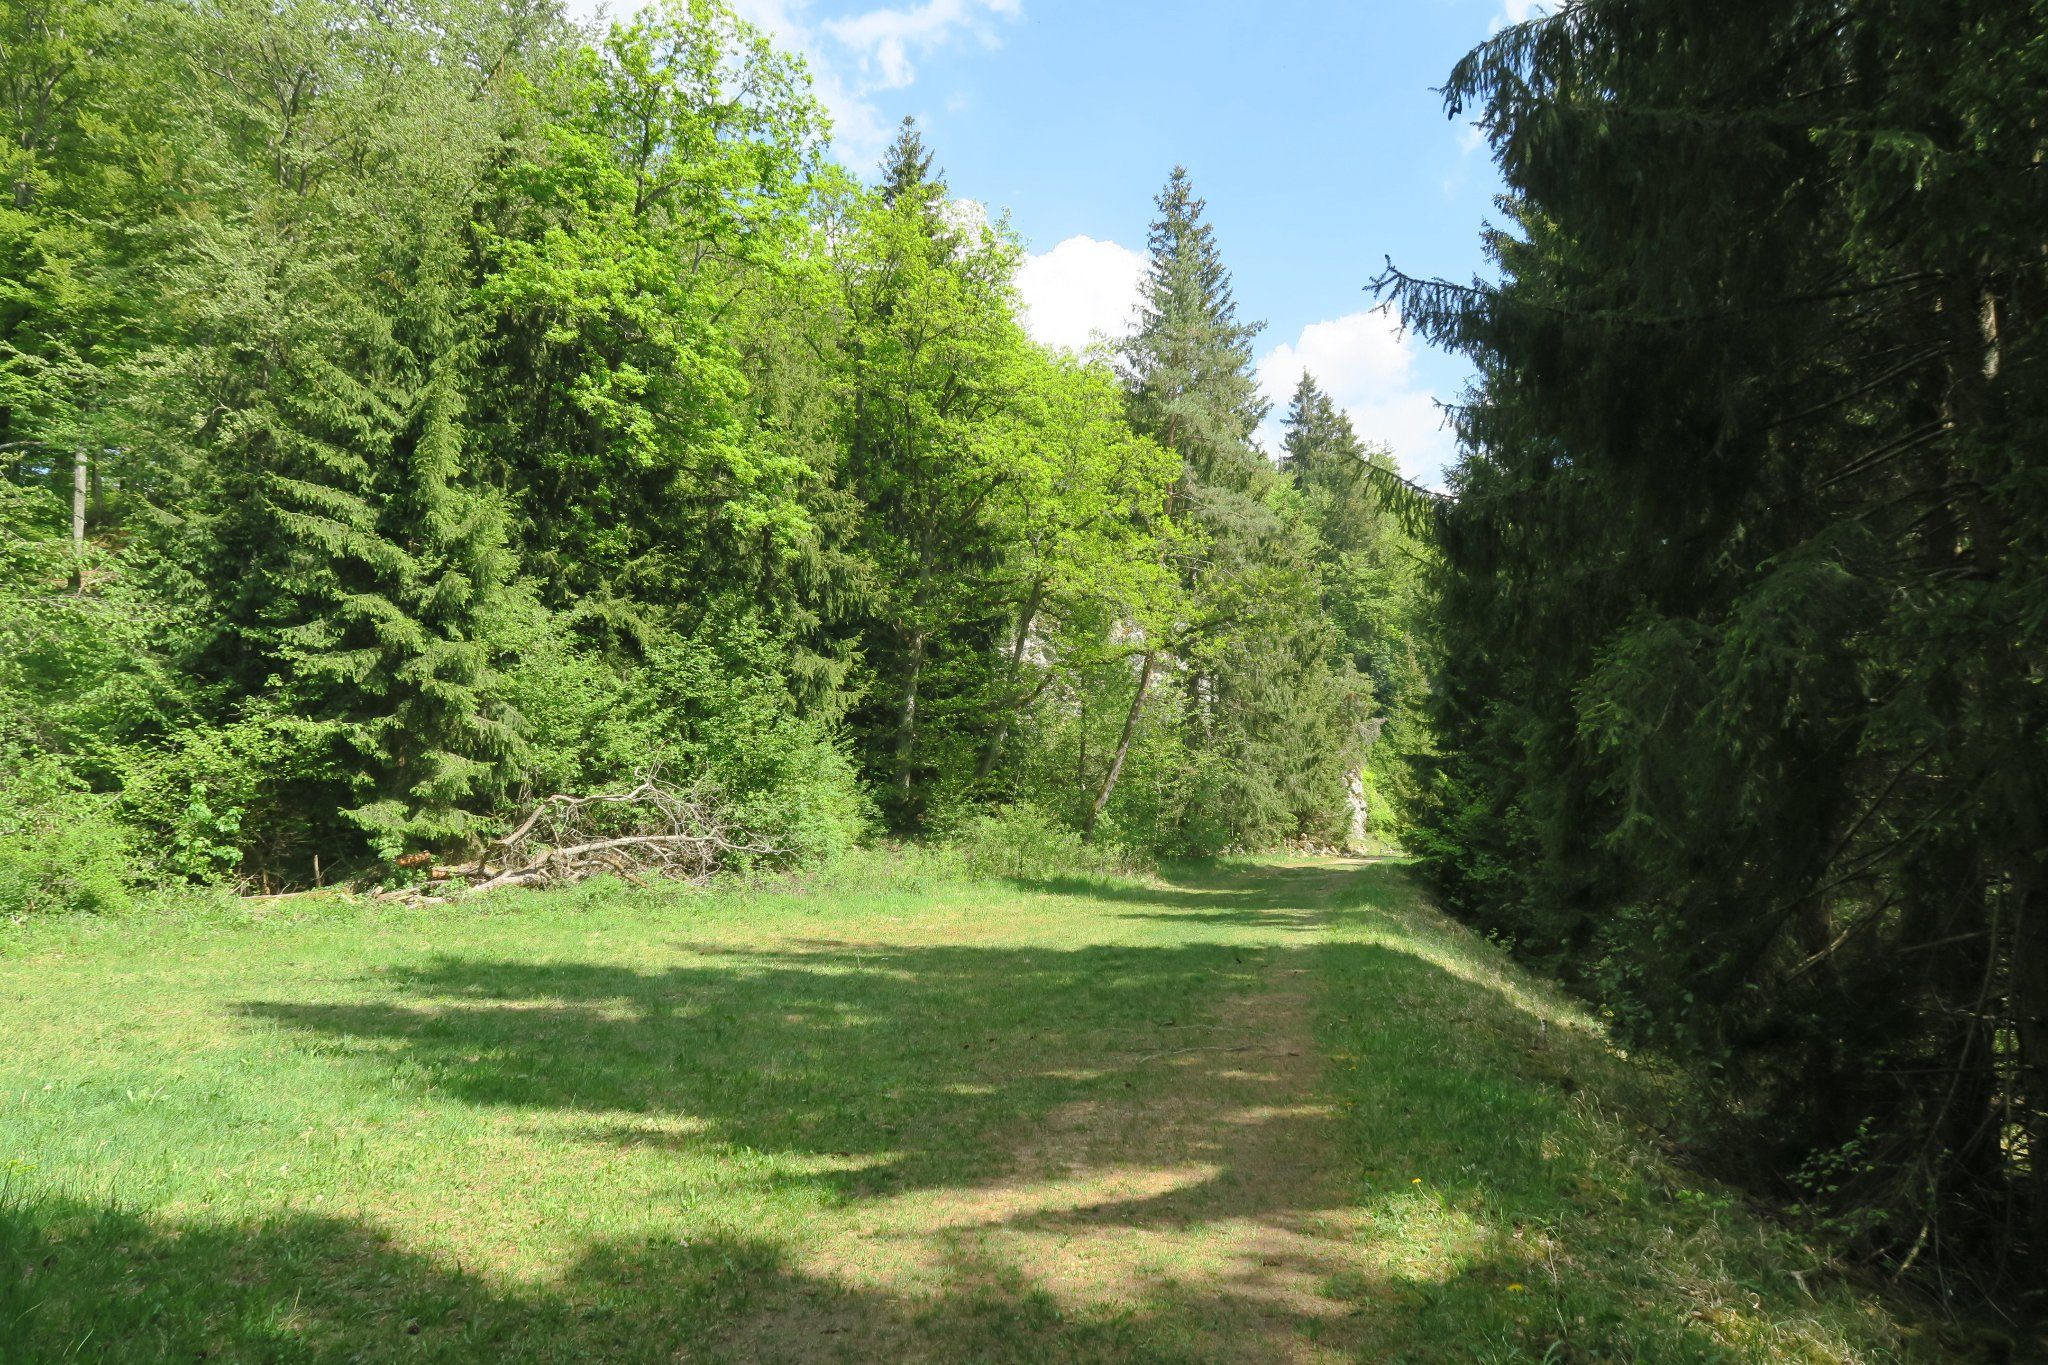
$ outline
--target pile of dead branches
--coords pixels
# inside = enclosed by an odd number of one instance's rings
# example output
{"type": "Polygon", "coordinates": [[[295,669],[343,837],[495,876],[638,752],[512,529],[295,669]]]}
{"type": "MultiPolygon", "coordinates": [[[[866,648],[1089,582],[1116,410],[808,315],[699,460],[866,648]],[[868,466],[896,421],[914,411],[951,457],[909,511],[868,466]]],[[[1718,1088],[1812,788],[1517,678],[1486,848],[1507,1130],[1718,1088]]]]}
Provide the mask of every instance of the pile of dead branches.
{"type": "Polygon", "coordinates": [[[653,877],[701,883],[739,858],[775,857],[781,851],[757,841],[727,821],[713,793],[703,788],[680,788],[650,774],[625,791],[585,795],[555,794],[545,797],[510,833],[489,845],[476,863],[432,868],[431,879],[447,890],[466,882],[470,891],[488,891],[510,886],[544,887],[574,882],[606,872],[637,885],[653,877]]]}

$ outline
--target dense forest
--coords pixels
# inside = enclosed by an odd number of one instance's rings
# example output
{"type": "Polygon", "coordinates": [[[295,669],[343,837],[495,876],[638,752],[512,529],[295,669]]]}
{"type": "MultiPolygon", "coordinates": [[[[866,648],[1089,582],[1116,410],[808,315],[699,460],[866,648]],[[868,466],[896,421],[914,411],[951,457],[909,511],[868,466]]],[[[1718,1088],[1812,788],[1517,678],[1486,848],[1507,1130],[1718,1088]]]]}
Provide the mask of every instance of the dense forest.
{"type": "Polygon", "coordinates": [[[1778,1177],[1894,1270],[1934,1266],[1948,1290],[2040,1288],[2048,1234],[2048,789],[2048,250],[2047,8],[2038,3],[1739,4],[1592,0],[1494,37],[1449,75],[1447,103],[1488,133],[1509,188],[1491,245],[1500,280],[1463,286],[1387,273],[1380,284],[1415,328],[1473,358],[1481,378],[1457,417],[1466,455],[1428,517],[1436,532],[1433,720],[1438,734],[1415,840],[1449,905],[1560,968],[1607,1005],[1621,1034],[1694,1058],[1728,1103],[1727,1151],[1778,1177]]]}
{"type": "Polygon", "coordinates": [[[1178,169],[1159,195],[1141,316],[1085,359],[1034,345],[1019,322],[1015,233],[956,198],[908,119],[871,186],[838,168],[803,67],[715,3],[669,4],[595,32],[570,25],[549,4],[42,0],[8,6],[0,43],[11,201],[0,212],[0,510],[1,907],[14,911],[116,904],[137,879],[229,880],[271,891],[474,850],[537,797],[612,791],[650,774],[712,799],[753,848],[802,863],[878,832],[932,834],[997,808],[1144,854],[1344,839],[1363,772],[1368,817],[1391,810],[1419,724],[1419,549],[1370,489],[1388,463],[1304,375],[1278,452],[1261,451],[1251,338],[1199,197],[1178,169]]]}
{"type": "Polygon", "coordinates": [[[1389,267],[1372,287],[1421,338],[1469,357],[1478,377],[1449,415],[1462,452],[1443,492],[1420,488],[1304,374],[1269,450],[1253,339],[1197,187],[1176,167],[1157,194],[1141,306],[1127,331],[1077,356],[1030,339],[1015,282],[1025,249],[1006,221],[957,196],[910,120],[870,177],[842,168],[804,66],[713,0],[677,0],[595,28],[543,0],[16,0],[0,10],[0,453],[0,915],[120,909],[146,886],[395,885],[486,849],[541,803],[660,783],[715,813],[744,859],[800,868],[874,839],[946,837],[994,821],[1147,859],[1383,837],[1402,840],[1445,905],[1598,1001],[1615,1042],[1680,1060],[1706,1098],[1700,1158],[1782,1198],[1887,1274],[2035,1310],[2048,1244],[2048,468],[2048,4],[2041,0],[1582,0],[1497,33],[1448,74],[1447,110],[1483,130],[1505,181],[1488,280],[1438,281],[1389,267]]]}

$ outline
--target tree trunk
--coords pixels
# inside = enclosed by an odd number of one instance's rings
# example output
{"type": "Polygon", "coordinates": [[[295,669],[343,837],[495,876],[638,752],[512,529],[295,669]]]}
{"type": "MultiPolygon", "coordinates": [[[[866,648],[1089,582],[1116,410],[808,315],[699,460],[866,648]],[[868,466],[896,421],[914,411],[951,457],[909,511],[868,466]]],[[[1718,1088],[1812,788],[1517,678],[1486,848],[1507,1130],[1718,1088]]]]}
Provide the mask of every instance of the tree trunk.
{"type": "Polygon", "coordinates": [[[926,634],[921,630],[914,633],[899,706],[893,755],[897,770],[896,781],[906,812],[913,786],[912,760],[914,755],[918,697],[922,666],[925,654],[926,634]]]}
{"type": "Polygon", "coordinates": [[[71,536],[73,553],[73,569],[72,586],[74,593],[82,595],[84,575],[87,497],[89,483],[86,453],[81,449],[74,453],[71,536]]]}
{"type": "Polygon", "coordinates": [[[1084,840],[1091,840],[1101,815],[1112,795],[1128,753],[1147,695],[1156,660],[1156,652],[1148,651],[1143,657],[1135,693],[1124,723],[1116,750],[1086,820],[1083,833],[1084,840]]]}
{"type": "Polygon", "coordinates": [[[1988,473],[1981,467],[1981,458],[1970,458],[1970,442],[1981,436],[1990,424],[1991,383],[2001,367],[1997,297],[1971,282],[1960,280],[1943,296],[1942,307],[1954,347],[1948,365],[1947,424],[1963,454],[1961,472],[1965,477],[1960,503],[1974,568],[1985,580],[1999,577],[2006,533],[2001,514],[1983,490],[1988,473]]]}
{"type": "Polygon", "coordinates": [[[923,624],[930,595],[932,574],[928,524],[920,531],[916,585],[906,615],[908,626],[908,655],[903,686],[899,701],[892,756],[895,767],[893,780],[897,790],[899,823],[907,827],[912,821],[912,800],[915,787],[914,758],[917,733],[919,689],[931,631],[923,624]]]}
{"type": "Polygon", "coordinates": [[[976,786],[987,780],[994,770],[1013,720],[1022,657],[1028,641],[1029,630],[1042,603],[1045,585],[1044,579],[1035,581],[1021,608],[1017,622],[1008,672],[1008,683],[1013,700],[1006,702],[995,729],[986,745],[975,775],[976,786]]]}

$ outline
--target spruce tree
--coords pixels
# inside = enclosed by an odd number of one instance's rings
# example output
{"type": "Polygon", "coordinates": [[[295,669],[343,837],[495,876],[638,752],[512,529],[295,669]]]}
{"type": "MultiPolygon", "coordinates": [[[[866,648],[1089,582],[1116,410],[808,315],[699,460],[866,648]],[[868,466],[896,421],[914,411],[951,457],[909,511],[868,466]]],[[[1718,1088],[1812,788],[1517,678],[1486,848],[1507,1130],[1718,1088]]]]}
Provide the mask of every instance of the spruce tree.
{"type": "Polygon", "coordinates": [[[1342,772],[1356,746],[1357,691],[1329,670],[1317,606],[1311,530],[1289,505],[1285,483],[1253,439],[1268,408],[1259,390],[1252,344],[1261,327],[1239,320],[1230,276],[1184,167],[1175,167],[1159,196],[1137,326],[1120,350],[1133,424],[1179,456],[1182,465],[1174,511],[1199,536],[1199,550],[1183,563],[1190,618],[1141,660],[1126,724],[1097,799],[1098,812],[1106,803],[1147,701],[1149,684],[1170,662],[1201,771],[1191,785],[1202,794],[1186,815],[1191,846],[1251,845],[1333,821],[1342,802],[1342,772]]]}
{"type": "Polygon", "coordinates": [[[1253,492],[1267,466],[1252,439],[1268,408],[1259,391],[1252,345],[1264,324],[1239,321],[1231,279],[1185,167],[1176,166],[1155,202],[1159,213],[1148,232],[1148,259],[1136,330],[1121,350],[1134,423],[1177,452],[1188,465],[1188,489],[1229,489],[1241,493],[1253,492]]]}
{"type": "Polygon", "coordinates": [[[1009,440],[1032,346],[1016,320],[1012,279],[1020,254],[1014,241],[995,227],[962,227],[951,221],[945,185],[934,178],[913,124],[906,123],[886,167],[886,188],[857,206],[848,247],[839,256],[847,320],[846,475],[862,509],[856,543],[873,574],[864,652],[871,677],[869,693],[851,717],[871,772],[881,778],[887,818],[906,831],[922,825],[942,773],[973,767],[993,721],[982,702],[1000,669],[998,648],[1010,615],[1007,602],[987,588],[1004,575],[1013,535],[1004,522],[1002,493],[1021,473],[1009,440]]]}
{"type": "Polygon", "coordinates": [[[1301,493],[1305,516],[1313,528],[1322,615],[1328,625],[1332,667],[1356,671],[1369,687],[1372,713],[1366,729],[1367,748],[1358,773],[1360,814],[1373,836],[1400,831],[1414,805],[1413,766],[1427,747],[1427,725],[1422,713],[1427,688],[1419,635],[1428,608],[1421,578],[1427,555],[1388,500],[1398,474],[1390,451],[1361,442],[1348,415],[1304,372],[1291,398],[1283,432],[1281,467],[1301,493]]]}
{"type": "Polygon", "coordinates": [[[1432,709],[1444,750],[1428,791],[1425,845],[1439,888],[1454,906],[1581,973],[1628,1034],[1715,1059],[1742,1113],[1769,1116],[1750,1149],[1854,1175],[1813,1185],[1817,1201],[1854,1208],[1874,1254],[2038,1285],[2048,1236],[2048,1164],[2019,1154],[2048,1151],[2047,713],[2040,697],[2048,478],[2039,102],[2046,64],[2037,6],[1988,3],[1744,6],[1592,0],[1502,33],[1463,59],[1445,87],[1449,111],[1488,130],[1508,183],[1507,223],[1488,237],[1502,279],[1468,285],[1384,277],[1411,326],[1472,356],[1482,380],[1459,419],[1466,451],[1437,510],[1440,675],[1432,709]]]}
{"type": "Polygon", "coordinates": [[[907,114],[902,120],[897,135],[883,156],[879,190],[884,202],[892,206],[904,196],[925,197],[945,194],[944,172],[934,169],[934,155],[925,145],[914,117],[907,114]]]}
{"type": "Polygon", "coordinates": [[[430,35],[398,19],[367,24],[354,47],[333,45],[318,4],[189,19],[180,34],[193,85],[179,112],[195,156],[195,193],[218,207],[166,253],[159,285],[180,337],[141,368],[135,406],[156,432],[180,432],[177,412],[208,413],[174,442],[151,440],[187,502],[165,552],[198,601],[184,658],[213,688],[224,720],[261,705],[291,711],[301,753],[279,777],[320,787],[345,827],[313,818],[291,836],[303,857],[347,858],[353,835],[383,854],[463,842],[477,830],[518,749],[515,721],[493,702],[490,627],[507,574],[500,503],[468,470],[464,394],[475,343],[468,308],[470,194],[495,141],[491,102],[426,57],[430,35]],[[310,99],[274,77],[298,71],[310,99]]]}

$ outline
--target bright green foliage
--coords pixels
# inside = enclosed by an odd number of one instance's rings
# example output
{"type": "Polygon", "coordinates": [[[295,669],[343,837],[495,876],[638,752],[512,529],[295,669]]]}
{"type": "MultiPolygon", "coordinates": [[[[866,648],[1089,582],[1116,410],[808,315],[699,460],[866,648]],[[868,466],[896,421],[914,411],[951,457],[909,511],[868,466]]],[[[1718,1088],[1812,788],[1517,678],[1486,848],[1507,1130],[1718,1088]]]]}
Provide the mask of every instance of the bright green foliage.
{"type": "Polygon", "coordinates": [[[797,490],[805,465],[750,423],[742,356],[722,319],[742,292],[774,287],[773,272],[786,255],[809,249],[800,184],[815,163],[817,114],[795,65],[718,5],[672,3],[612,28],[599,44],[569,54],[534,90],[539,146],[500,172],[494,225],[486,232],[483,304],[491,316],[484,443],[520,500],[528,563],[551,605],[623,610],[708,596],[705,586],[785,556],[811,532],[797,490]]]}
{"type": "Polygon", "coordinates": [[[462,0],[148,0],[137,6],[38,0],[0,18],[0,92],[14,121],[0,221],[0,525],[0,779],[45,772],[18,802],[23,831],[87,807],[159,876],[275,887],[392,874],[398,857],[470,855],[543,796],[619,788],[650,772],[711,794],[756,843],[811,862],[857,843],[876,814],[904,833],[961,827],[990,805],[1141,850],[1212,848],[1339,832],[1367,715],[1359,661],[1393,642],[1395,626],[1324,623],[1367,536],[1323,546],[1351,505],[1304,494],[1252,442],[1263,411],[1228,278],[1184,176],[1163,197],[1149,318],[1118,373],[1035,346],[1020,324],[1014,234],[953,198],[909,121],[871,190],[830,166],[804,68],[715,0],[670,0],[624,20],[575,29],[549,8],[462,0]],[[81,547],[65,516],[78,469],[87,487],[81,547]]]}
{"type": "Polygon", "coordinates": [[[962,800],[989,795],[1019,796],[1073,812],[1080,785],[1068,775],[1052,781],[1041,764],[1094,671],[1130,657],[1129,637],[1168,629],[1179,597],[1166,557],[1180,534],[1169,517],[1166,497],[1180,466],[1173,454],[1130,430],[1114,378],[1101,366],[1045,355],[1021,331],[1011,280],[1020,253],[1009,234],[949,200],[914,126],[907,124],[885,163],[882,193],[863,210],[840,261],[848,321],[848,484],[865,508],[857,544],[872,576],[864,649],[870,685],[854,718],[870,773],[886,776],[884,802],[892,823],[907,829],[954,816],[962,800]]]}
{"type": "Polygon", "coordinates": [[[129,247],[115,236],[114,224],[148,196],[149,173],[132,158],[136,90],[119,85],[120,63],[136,58],[158,35],[148,16],[132,24],[118,6],[90,0],[28,0],[0,12],[0,123],[8,132],[0,147],[0,450],[19,471],[47,471],[68,480],[75,455],[92,460],[106,444],[102,421],[110,368],[118,366],[134,340],[136,299],[123,290],[129,247]]]}
{"type": "Polygon", "coordinates": [[[1435,715],[1444,755],[1428,792],[1427,842],[1440,885],[1460,909],[1580,973],[1631,1035],[1702,1053],[1722,1067],[1753,1158],[1775,1175],[1806,1171],[1819,1209],[1846,1216],[1869,1255],[2039,1289],[2048,1242],[2048,713],[2041,691],[2048,636],[2041,565],[2048,560],[2048,276],[2039,92],[2048,82],[2041,4],[1707,5],[1670,0],[1587,0],[1557,18],[1507,30],[1460,63],[1446,90],[1452,112],[1482,120],[1510,183],[1512,224],[1491,239],[1504,279],[1497,288],[1387,280],[1412,325],[1473,355],[1483,382],[1460,422],[1469,450],[1437,519],[1442,588],[1435,715]]]}
{"type": "MultiPolygon", "coordinates": [[[[1250,345],[1259,328],[1239,321],[1231,281],[1185,172],[1177,167],[1159,197],[1138,327],[1121,349],[1133,424],[1181,457],[1172,510],[1195,535],[1177,561],[1185,597],[1182,619],[1156,640],[1159,668],[1173,686],[1191,768],[1182,779],[1191,797],[1176,817],[1177,842],[1188,849],[1258,846],[1295,833],[1342,837],[1345,774],[1362,751],[1363,693],[1345,670],[1331,668],[1327,623],[1320,619],[1313,530],[1292,490],[1252,440],[1267,409],[1258,391],[1250,345]]],[[[1127,715],[1141,721],[1142,687],[1127,715]]]]}
{"type": "Polygon", "coordinates": [[[0,21],[0,915],[118,909],[146,879],[296,888],[475,851],[543,796],[614,789],[649,771],[701,790],[787,862],[833,858],[871,832],[1017,832],[1036,858],[1088,862],[1345,837],[1362,794],[1370,834],[1412,830],[1452,906],[1579,977],[1620,1033],[1712,1064],[1740,1150],[1890,1270],[1932,1266],[1997,1291],[2040,1284],[2048,1238],[2048,596],[2048,275],[2040,93],[2048,84],[2043,2],[1586,0],[1490,39],[1451,74],[1451,109],[1480,118],[1508,179],[1495,285],[1383,281],[1414,327],[1478,365],[1449,495],[1420,494],[1304,375],[1278,452],[1263,450],[1254,339],[1201,201],[1178,169],[1160,195],[1140,318],[1111,365],[1048,355],[1019,323],[1016,236],[953,197],[911,122],[869,188],[831,166],[806,73],[718,0],[673,0],[621,22],[577,28],[540,0],[16,0],[0,21]]]}
{"type": "Polygon", "coordinates": [[[1329,624],[1334,667],[1351,669],[1369,684],[1373,701],[1359,790],[1366,830],[1377,838],[1402,831],[1414,800],[1410,776],[1416,759],[1427,750],[1428,726],[1422,714],[1427,678],[1420,652],[1428,605],[1423,586],[1426,547],[1387,503],[1387,479],[1399,474],[1388,449],[1364,446],[1346,414],[1304,373],[1292,398],[1283,436],[1282,467],[1301,492],[1306,518],[1314,530],[1323,619],[1329,624]]]}
{"type": "Polygon", "coordinates": [[[508,644],[520,656],[504,693],[529,730],[524,782],[538,792],[593,790],[650,770],[713,785],[763,840],[802,858],[838,851],[859,835],[865,807],[853,774],[826,727],[842,708],[848,660],[831,596],[854,576],[833,557],[846,509],[834,493],[829,354],[836,342],[811,195],[818,177],[817,113],[795,65],[720,6],[676,4],[612,27],[597,45],[572,51],[534,81],[536,135],[527,157],[506,164],[494,187],[479,300],[487,318],[479,441],[519,513],[517,543],[535,600],[508,615],[508,644]]]}
{"type": "Polygon", "coordinates": [[[0,485],[0,761],[23,760],[38,754],[64,754],[78,777],[103,785],[119,768],[128,747],[180,713],[182,682],[150,649],[152,632],[162,624],[163,608],[127,585],[120,563],[96,555],[88,566],[94,580],[107,579],[100,590],[81,594],[71,591],[72,560],[61,507],[43,488],[0,485]]]}
{"type": "Polygon", "coordinates": [[[530,755],[523,774],[529,787],[538,792],[585,792],[613,787],[637,773],[658,773],[674,783],[709,785],[758,840],[805,862],[843,852],[863,835],[870,812],[849,761],[822,720],[798,715],[784,676],[782,644],[749,619],[713,620],[691,637],[668,631],[654,632],[631,659],[592,645],[564,619],[529,602],[504,628],[515,658],[503,680],[506,699],[525,722],[530,755]]]}
{"type": "Polygon", "coordinates": [[[1170,627],[1180,599],[1167,558],[1182,533],[1167,517],[1167,496],[1179,466],[1172,454],[1132,432],[1124,419],[1122,393],[1105,366],[1034,353],[1027,357],[1025,390],[1011,439],[1013,480],[1001,491],[998,513],[1014,538],[1002,572],[989,583],[1011,612],[999,644],[1002,663],[986,686],[992,725],[972,774],[981,795],[1027,799],[1081,823],[1093,794],[1084,771],[1076,778],[1074,715],[1099,688],[1128,680],[1130,661],[1144,639],[1170,627]],[[1020,730],[1024,743],[1012,747],[1012,735],[1020,730]]]}
{"type": "Polygon", "coordinates": [[[129,833],[111,817],[108,799],[81,791],[59,763],[46,759],[15,768],[0,796],[0,916],[12,917],[55,912],[113,912],[129,905],[133,862],[129,833]]]}

